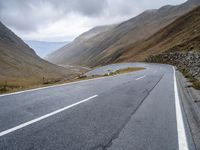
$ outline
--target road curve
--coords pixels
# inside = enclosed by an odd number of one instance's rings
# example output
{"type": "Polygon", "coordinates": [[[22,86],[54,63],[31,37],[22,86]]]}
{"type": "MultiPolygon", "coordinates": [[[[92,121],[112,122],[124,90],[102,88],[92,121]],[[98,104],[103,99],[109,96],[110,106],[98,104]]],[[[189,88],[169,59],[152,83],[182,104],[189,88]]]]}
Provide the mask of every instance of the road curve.
{"type": "Polygon", "coordinates": [[[5,150],[99,150],[103,149],[114,150],[144,150],[148,149],[157,150],[196,150],[192,139],[178,94],[178,88],[176,82],[175,70],[172,66],[166,65],[133,63],[127,64],[119,64],[111,65],[100,68],[88,73],[88,75],[99,74],[103,74],[107,71],[113,70],[120,68],[137,66],[146,68],[145,70],[124,74],[79,82],[35,90],[0,96],[0,149],[5,150]]]}

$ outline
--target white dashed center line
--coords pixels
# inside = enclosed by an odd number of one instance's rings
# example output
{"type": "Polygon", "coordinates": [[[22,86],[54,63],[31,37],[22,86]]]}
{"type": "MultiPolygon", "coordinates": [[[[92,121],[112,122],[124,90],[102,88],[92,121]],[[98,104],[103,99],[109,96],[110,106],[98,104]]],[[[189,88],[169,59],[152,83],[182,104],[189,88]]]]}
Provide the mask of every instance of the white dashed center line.
{"type": "Polygon", "coordinates": [[[82,100],[78,102],[65,107],[57,110],[45,115],[40,117],[27,122],[19,125],[17,126],[4,131],[0,132],[0,137],[8,134],[20,129],[30,125],[34,123],[38,122],[52,116],[62,112],[68,109],[81,104],[90,100],[98,96],[99,95],[95,95],[93,96],[92,96],[86,99],[82,100]]]}

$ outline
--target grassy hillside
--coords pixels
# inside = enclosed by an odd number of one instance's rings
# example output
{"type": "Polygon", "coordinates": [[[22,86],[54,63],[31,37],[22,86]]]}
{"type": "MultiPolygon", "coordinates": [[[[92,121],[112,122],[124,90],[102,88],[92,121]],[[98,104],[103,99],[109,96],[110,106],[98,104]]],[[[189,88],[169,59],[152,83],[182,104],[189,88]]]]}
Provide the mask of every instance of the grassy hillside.
{"type": "Polygon", "coordinates": [[[126,49],[124,53],[116,60],[117,62],[124,61],[142,61],[150,55],[158,54],[167,51],[188,51],[193,49],[198,50],[199,46],[199,41],[200,31],[199,33],[200,27],[200,15],[199,6],[198,8],[192,11],[181,17],[169,25],[159,31],[150,37],[144,40],[142,40],[132,44],[125,48],[126,49]]]}
{"type": "MultiPolygon", "coordinates": [[[[65,66],[66,65],[71,65],[86,66],[84,65],[83,64],[84,60],[85,60],[89,57],[89,53],[93,53],[90,51],[95,45],[95,43],[97,43],[103,39],[105,34],[110,30],[112,30],[115,26],[116,25],[113,25],[109,26],[102,26],[96,27],[82,34],[78,37],[72,42],[68,44],[60,49],[47,56],[45,59],[53,63],[65,66]],[[98,39],[97,37],[98,35],[98,39]]],[[[97,53],[97,51],[93,52],[96,53],[97,53]]]]}
{"type": "Polygon", "coordinates": [[[0,22],[0,90],[5,90],[5,86],[12,89],[13,88],[17,88],[21,87],[22,88],[49,82],[56,82],[65,79],[72,78],[76,73],[70,70],[65,69],[62,67],[57,66],[46,61],[37,56],[33,49],[29,47],[18,37],[10,30],[6,27],[0,22]]]}

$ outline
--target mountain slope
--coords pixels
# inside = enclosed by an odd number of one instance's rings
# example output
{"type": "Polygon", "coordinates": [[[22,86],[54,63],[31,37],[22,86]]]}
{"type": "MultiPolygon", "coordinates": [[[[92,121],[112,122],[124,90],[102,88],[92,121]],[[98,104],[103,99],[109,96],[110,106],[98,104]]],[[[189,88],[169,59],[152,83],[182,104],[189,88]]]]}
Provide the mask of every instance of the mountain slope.
{"type": "Polygon", "coordinates": [[[0,88],[6,84],[10,85],[11,86],[27,86],[37,84],[41,84],[45,77],[45,80],[59,80],[65,78],[70,78],[75,73],[73,72],[65,69],[61,67],[59,67],[44,60],[43,60],[38,56],[36,54],[33,49],[32,49],[28,46],[18,37],[10,30],[0,22],[0,88]]]}
{"type": "Polygon", "coordinates": [[[131,19],[113,27],[106,31],[98,34],[92,37],[77,45],[76,40],[59,50],[50,55],[46,58],[50,61],[57,64],[71,64],[82,65],[86,66],[93,67],[100,65],[103,65],[115,62],[120,59],[121,55],[132,45],[138,41],[146,39],[154,34],[158,31],[171,23],[179,17],[188,12],[199,5],[199,1],[195,0],[191,0],[183,4],[176,6],[165,6],[157,10],[146,11],[138,16],[131,19]],[[72,47],[71,45],[76,45],[72,47]],[[61,55],[58,54],[63,54],[61,55]]]}
{"type": "Polygon", "coordinates": [[[82,34],[78,37],[72,42],[68,44],[62,48],[54,52],[46,57],[45,59],[53,63],[61,65],[72,65],[74,64],[79,66],[80,64],[80,66],[83,65],[75,62],[80,62],[88,56],[88,52],[89,53],[91,52],[87,50],[91,50],[95,45],[97,43],[101,40],[99,39],[103,39],[104,37],[103,35],[110,30],[116,26],[114,25],[110,25],[112,26],[104,26],[96,27],[82,34]],[[98,35],[98,38],[95,37],[98,35]],[[99,35],[100,34],[102,35],[99,35]],[[94,37],[96,38],[93,38],[94,37]]]}
{"type": "Polygon", "coordinates": [[[155,55],[160,54],[164,52],[171,52],[178,51],[182,52],[193,51],[199,51],[200,49],[200,6],[190,12],[182,16],[169,25],[159,31],[147,39],[139,41],[133,44],[128,46],[124,52],[119,58],[115,60],[115,62],[132,61],[142,61],[146,58],[147,58],[151,55],[155,55]]]}
{"type": "Polygon", "coordinates": [[[49,54],[60,48],[69,43],[70,42],[65,41],[67,42],[50,42],[40,41],[26,40],[25,43],[31,47],[31,48],[35,50],[35,51],[39,56],[43,58],[47,56],[49,54]]]}

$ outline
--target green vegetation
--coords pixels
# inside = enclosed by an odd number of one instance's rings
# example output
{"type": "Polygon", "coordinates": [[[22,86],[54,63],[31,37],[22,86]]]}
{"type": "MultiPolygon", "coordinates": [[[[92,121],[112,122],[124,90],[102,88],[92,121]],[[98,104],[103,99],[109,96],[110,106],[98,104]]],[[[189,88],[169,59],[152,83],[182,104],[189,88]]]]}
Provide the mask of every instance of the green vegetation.
{"type": "Polygon", "coordinates": [[[13,91],[15,89],[20,89],[20,86],[13,85],[9,84],[6,82],[1,84],[0,85],[0,93],[6,93],[10,91],[13,91]]]}
{"type": "Polygon", "coordinates": [[[200,90],[200,81],[196,80],[192,82],[193,84],[193,86],[192,87],[196,89],[200,90]]]}
{"type": "Polygon", "coordinates": [[[189,70],[183,69],[181,70],[180,70],[187,79],[189,79],[189,80],[192,84],[191,88],[192,87],[196,89],[199,90],[200,90],[200,81],[194,78],[188,71],[189,70]]]}

